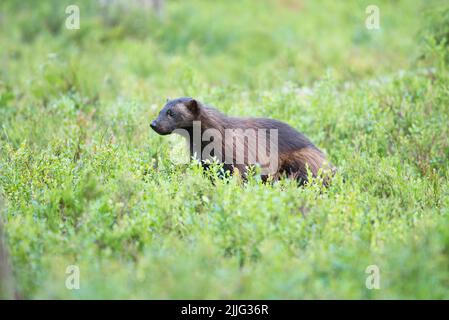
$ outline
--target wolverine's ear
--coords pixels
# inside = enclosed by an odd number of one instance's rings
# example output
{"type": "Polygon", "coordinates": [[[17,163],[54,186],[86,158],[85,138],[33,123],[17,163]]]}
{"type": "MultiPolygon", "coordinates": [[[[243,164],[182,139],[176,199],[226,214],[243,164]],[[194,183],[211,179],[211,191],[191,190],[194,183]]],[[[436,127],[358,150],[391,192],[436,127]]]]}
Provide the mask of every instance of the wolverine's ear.
{"type": "Polygon", "coordinates": [[[199,103],[194,99],[191,99],[185,104],[188,109],[188,110],[192,112],[192,114],[198,114],[200,106],[199,107],[199,103]]]}

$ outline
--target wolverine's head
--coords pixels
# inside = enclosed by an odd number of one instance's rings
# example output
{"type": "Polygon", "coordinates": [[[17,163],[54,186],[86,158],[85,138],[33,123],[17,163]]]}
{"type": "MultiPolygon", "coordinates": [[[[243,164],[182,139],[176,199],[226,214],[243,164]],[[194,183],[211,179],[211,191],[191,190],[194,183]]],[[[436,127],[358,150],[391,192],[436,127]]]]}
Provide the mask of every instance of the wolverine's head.
{"type": "Polygon", "coordinates": [[[197,119],[200,111],[200,103],[195,100],[195,99],[187,97],[183,97],[172,100],[168,100],[167,102],[160,112],[158,116],[150,125],[154,131],[161,135],[166,135],[171,133],[177,129],[187,129],[192,127],[193,121],[197,119]]]}

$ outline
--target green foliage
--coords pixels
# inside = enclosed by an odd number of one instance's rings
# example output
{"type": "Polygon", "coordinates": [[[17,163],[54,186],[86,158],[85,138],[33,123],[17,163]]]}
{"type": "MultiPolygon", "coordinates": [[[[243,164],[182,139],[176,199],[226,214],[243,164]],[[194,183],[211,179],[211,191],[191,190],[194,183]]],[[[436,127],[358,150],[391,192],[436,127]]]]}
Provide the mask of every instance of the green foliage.
{"type": "Polygon", "coordinates": [[[447,298],[449,252],[449,76],[447,70],[447,47],[441,25],[428,31],[425,44],[419,42],[418,31],[427,21],[421,13],[439,1],[396,2],[379,1],[381,30],[367,30],[364,26],[366,1],[263,1],[168,1],[163,18],[138,8],[102,7],[95,1],[80,1],[81,30],[66,30],[64,7],[74,1],[1,2],[0,43],[3,58],[0,63],[0,202],[8,249],[19,293],[26,298],[447,298]],[[288,180],[266,185],[254,177],[244,184],[235,177],[218,178],[219,167],[215,164],[208,173],[195,163],[179,165],[172,159],[173,143],[180,143],[182,138],[159,137],[148,127],[167,97],[191,95],[228,113],[243,116],[267,116],[288,122],[325,150],[339,171],[329,189],[313,183],[301,189],[288,180]],[[381,290],[367,290],[365,268],[377,264],[381,273],[381,290]],[[80,266],[81,290],[66,289],[66,266],[80,266]]]}

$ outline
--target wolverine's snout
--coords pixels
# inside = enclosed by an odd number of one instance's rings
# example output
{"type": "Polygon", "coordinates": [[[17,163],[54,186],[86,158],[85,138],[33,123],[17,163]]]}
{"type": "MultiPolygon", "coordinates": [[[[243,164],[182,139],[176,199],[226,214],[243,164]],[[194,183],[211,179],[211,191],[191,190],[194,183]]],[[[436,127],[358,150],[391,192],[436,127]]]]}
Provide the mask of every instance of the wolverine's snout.
{"type": "Polygon", "coordinates": [[[171,133],[171,130],[169,130],[159,123],[158,121],[154,120],[150,123],[150,126],[154,131],[160,135],[166,135],[171,133]]]}

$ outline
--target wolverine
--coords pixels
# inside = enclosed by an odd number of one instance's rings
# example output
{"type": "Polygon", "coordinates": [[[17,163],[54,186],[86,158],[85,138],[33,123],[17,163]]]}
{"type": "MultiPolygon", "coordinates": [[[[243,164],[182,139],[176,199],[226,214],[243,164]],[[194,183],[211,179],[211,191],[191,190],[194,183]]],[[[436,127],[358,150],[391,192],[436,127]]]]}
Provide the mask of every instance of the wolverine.
{"type": "Polygon", "coordinates": [[[207,160],[215,159],[224,164],[222,168],[232,174],[236,173],[246,179],[249,167],[258,165],[261,169],[261,176],[264,181],[270,178],[275,181],[284,176],[288,178],[295,179],[301,184],[307,182],[310,175],[315,178],[321,174],[324,184],[327,185],[331,176],[335,170],[328,161],[324,153],[319,149],[304,135],[285,123],[274,119],[249,117],[243,118],[227,116],[216,109],[190,97],[183,97],[172,100],[168,100],[157,117],[150,125],[155,132],[161,135],[177,133],[186,137],[189,143],[190,155],[203,162],[203,165],[207,166],[207,160]]]}

